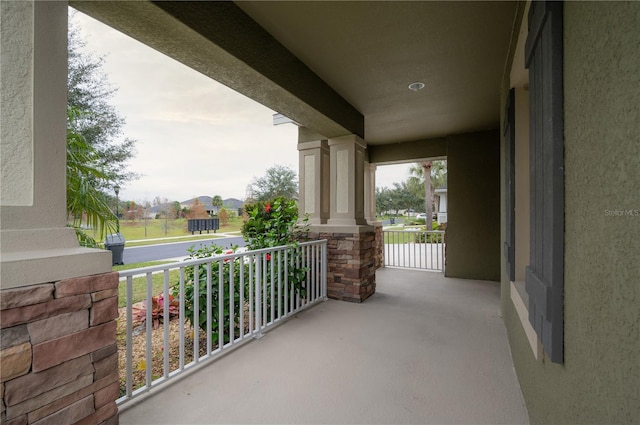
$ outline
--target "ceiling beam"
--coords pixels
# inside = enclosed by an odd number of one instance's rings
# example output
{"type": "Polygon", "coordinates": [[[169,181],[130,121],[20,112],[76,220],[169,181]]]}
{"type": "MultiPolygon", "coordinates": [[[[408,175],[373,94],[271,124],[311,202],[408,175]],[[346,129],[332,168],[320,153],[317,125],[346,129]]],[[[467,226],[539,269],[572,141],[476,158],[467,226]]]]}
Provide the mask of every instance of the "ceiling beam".
{"type": "Polygon", "coordinates": [[[111,1],[72,1],[71,6],[206,75],[258,102],[327,137],[335,137],[347,134],[356,134],[364,138],[364,116],[350,104],[236,5],[230,2],[135,1],[131,2],[111,1]]]}

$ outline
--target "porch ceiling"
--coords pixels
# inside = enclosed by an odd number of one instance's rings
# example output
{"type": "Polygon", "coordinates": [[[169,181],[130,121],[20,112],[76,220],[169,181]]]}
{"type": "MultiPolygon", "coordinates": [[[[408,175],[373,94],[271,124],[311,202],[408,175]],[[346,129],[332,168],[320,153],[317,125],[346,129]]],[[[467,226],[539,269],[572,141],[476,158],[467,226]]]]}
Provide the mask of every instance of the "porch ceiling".
{"type": "Polygon", "coordinates": [[[240,7],[359,111],[364,115],[367,144],[382,144],[417,140],[495,128],[499,122],[499,92],[515,11],[514,2],[435,2],[427,1],[361,2],[259,2],[237,2],[240,7]],[[427,86],[416,93],[408,89],[408,85],[419,80],[427,86]]]}
{"type": "Polygon", "coordinates": [[[360,134],[370,144],[386,144],[420,140],[496,128],[499,122],[499,88],[506,60],[516,7],[514,2],[318,2],[313,1],[251,2],[80,2],[72,1],[71,5],[285,115],[327,137],[351,133],[360,134]],[[410,91],[407,86],[418,80],[427,86],[418,92],[410,91]]]}

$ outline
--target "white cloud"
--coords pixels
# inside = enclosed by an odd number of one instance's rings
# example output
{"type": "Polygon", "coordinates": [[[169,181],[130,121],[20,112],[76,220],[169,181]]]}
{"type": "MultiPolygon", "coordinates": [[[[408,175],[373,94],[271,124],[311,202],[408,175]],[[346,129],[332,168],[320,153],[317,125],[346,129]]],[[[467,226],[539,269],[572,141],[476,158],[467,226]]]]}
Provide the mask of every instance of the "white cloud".
{"type": "MultiPolygon", "coordinates": [[[[164,55],[80,13],[75,13],[72,19],[87,42],[87,49],[105,58],[104,70],[109,80],[118,90],[111,102],[125,119],[124,136],[137,140],[137,156],[130,161],[131,169],[144,176],[123,186],[120,198],[140,201],[151,200],[157,196],[180,201],[202,195],[243,198],[248,184],[276,163],[298,169],[297,128],[292,125],[273,126],[271,110],[164,55]]],[[[407,165],[378,167],[377,186],[391,186],[394,181],[400,181],[408,176],[407,165]]]]}

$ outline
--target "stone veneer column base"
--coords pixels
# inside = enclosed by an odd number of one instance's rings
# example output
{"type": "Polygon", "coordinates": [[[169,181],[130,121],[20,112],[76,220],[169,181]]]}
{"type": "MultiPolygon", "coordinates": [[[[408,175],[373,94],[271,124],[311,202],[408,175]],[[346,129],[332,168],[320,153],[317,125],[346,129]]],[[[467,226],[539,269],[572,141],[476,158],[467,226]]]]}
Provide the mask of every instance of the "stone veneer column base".
{"type": "Polygon", "coordinates": [[[327,294],[329,298],[359,303],[365,300],[375,293],[376,282],[375,277],[375,232],[351,233],[313,232],[309,234],[311,239],[327,239],[327,294]]]}
{"type": "Polygon", "coordinates": [[[0,396],[1,422],[6,425],[15,424],[55,425],[59,424],[118,425],[118,409],[115,402],[119,395],[118,358],[116,343],[116,318],[118,314],[118,273],[102,274],[2,290],[0,294],[0,321],[1,333],[0,356],[0,396]]]}
{"type": "Polygon", "coordinates": [[[375,248],[374,257],[374,263],[375,269],[377,269],[384,266],[384,236],[382,224],[374,226],[375,235],[375,239],[374,250],[375,248]]]}

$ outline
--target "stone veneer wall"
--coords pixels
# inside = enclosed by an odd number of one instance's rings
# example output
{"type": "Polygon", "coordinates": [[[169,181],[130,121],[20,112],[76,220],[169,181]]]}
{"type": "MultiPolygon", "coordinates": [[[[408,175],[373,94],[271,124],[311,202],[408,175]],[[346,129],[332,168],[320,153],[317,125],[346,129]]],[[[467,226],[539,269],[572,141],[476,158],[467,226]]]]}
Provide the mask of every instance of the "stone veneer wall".
{"type": "Polygon", "coordinates": [[[327,239],[327,294],[329,298],[361,303],[375,292],[375,232],[350,234],[346,233],[320,233],[310,233],[310,239],[327,239]]]}
{"type": "Polygon", "coordinates": [[[382,226],[377,226],[373,229],[375,229],[375,242],[374,249],[375,247],[374,260],[374,265],[375,269],[377,269],[384,266],[384,237],[383,230],[382,226]]]}
{"type": "Polygon", "coordinates": [[[74,424],[93,424],[116,425],[118,421],[116,401],[119,394],[116,330],[118,283],[118,273],[109,273],[3,290],[0,294],[0,325],[1,329],[0,374],[1,422],[6,425],[28,424],[45,425],[74,424]]]}

